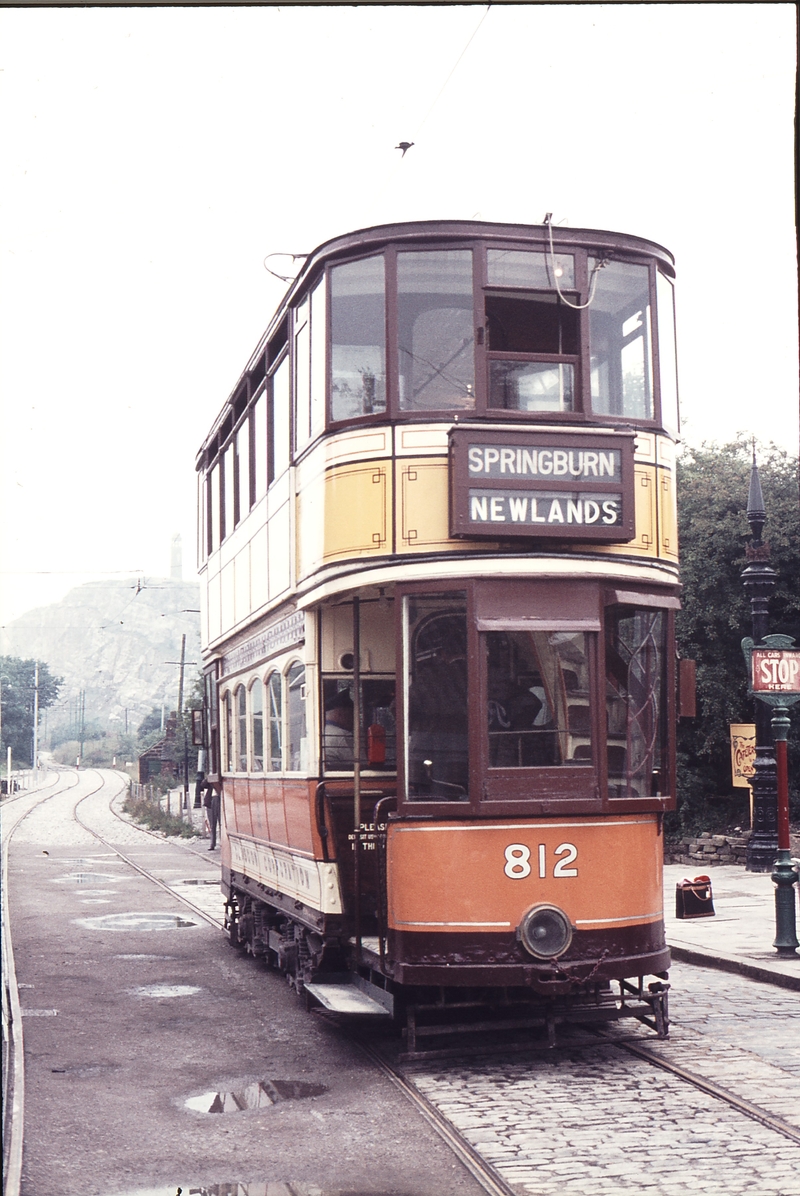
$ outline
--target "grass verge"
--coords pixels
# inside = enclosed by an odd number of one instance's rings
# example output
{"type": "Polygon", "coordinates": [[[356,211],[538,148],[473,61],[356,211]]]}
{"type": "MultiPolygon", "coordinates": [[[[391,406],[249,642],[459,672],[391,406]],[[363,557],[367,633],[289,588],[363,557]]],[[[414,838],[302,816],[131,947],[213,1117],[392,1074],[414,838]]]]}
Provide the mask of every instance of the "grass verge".
{"type": "Polygon", "coordinates": [[[165,812],[157,805],[152,804],[144,799],[134,799],[129,795],[123,804],[123,810],[137,822],[142,823],[151,829],[163,833],[166,837],[176,836],[187,838],[196,838],[196,832],[191,825],[180,818],[165,812]]]}

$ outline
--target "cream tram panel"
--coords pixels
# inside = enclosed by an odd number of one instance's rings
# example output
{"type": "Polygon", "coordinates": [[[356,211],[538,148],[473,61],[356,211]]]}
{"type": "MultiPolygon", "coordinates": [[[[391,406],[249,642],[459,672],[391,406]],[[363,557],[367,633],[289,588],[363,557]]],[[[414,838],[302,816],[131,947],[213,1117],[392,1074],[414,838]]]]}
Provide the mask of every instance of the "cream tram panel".
{"type": "Polygon", "coordinates": [[[324,863],[284,850],[278,850],[264,843],[244,838],[233,832],[228,832],[231,854],[231,868],[308,906],[327,914],[342,914],[342,901],[337,865],[330,863],[324,863]]]}
{"type": "Polygon", "coordinates": [[[252,610],[256,611],[265,605],[269,599],[268,548],[268,532],[266,524],[257,530],[250,543],[251,595],[252,610]]]}
{"type": "Polygon", "coordinates": [[[448,516],[449,506],[449,474],[448,459],[433,460],[429,457],[418,460],[405,458],[395,464],[398,481],[397,552],[402,553],[424,551],[434,548],[441,550],[463,549],[463,545],[449,538],[448,516]]]}
{"type": "Polygon", "coordinates": [[[292,584],[291,571],[291,549],[290,504],[288,500],[271,518],[269,524],[268,555],[269,579],[269,597],[271,602],[289,590],[292,584]]]}
{"type": "MultiPolygon", "coordinates": [[[[363,673],[395,674],[394,610],[392,601],[363,601],[360,606],[361,640],[361,669],[363,673]]],[[[342,657],[353,652],[353,611],[350,602],[323,607],[322,666],[323,672],[332,673],[346,671],[342,663],[342,657]]]]}

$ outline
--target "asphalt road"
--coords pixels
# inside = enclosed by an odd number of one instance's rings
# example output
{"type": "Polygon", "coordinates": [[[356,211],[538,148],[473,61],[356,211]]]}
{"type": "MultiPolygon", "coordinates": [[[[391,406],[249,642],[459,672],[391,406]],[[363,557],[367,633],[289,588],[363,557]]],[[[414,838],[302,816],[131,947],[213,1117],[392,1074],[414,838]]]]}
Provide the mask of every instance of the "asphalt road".
{"type": "MultiPolygon", "coordinates": [[[[471,1196],[484,1191],[407,1099],[343,1032],[307,1011],[283,978],[233,951],[217,930],[111,853],[72,821],[76,790],[49,799],[20,826],[11,844],[9,889],[12,933],[24,1020],[26,1085],[22,1196],[95,1196],[200,1189],[225,1193],[229,1184],[246,1183],[253,1196],[292,1193],[296,1196],[430,1196],[437,1193],[471,1196]],[[204,1098],[208,1108],[217,1092],[228,1107],[260,1100],[260,1107],[216,1115],[186,1106],[191,1098],[204,1098]],[[95,918],[156,914],[157,929],[132,916],[117,930],[95,918]]],[[[122,850],[155,859],[161,868],[187,879],[207,879],[201,858],[121,826],[122,850]]]]}

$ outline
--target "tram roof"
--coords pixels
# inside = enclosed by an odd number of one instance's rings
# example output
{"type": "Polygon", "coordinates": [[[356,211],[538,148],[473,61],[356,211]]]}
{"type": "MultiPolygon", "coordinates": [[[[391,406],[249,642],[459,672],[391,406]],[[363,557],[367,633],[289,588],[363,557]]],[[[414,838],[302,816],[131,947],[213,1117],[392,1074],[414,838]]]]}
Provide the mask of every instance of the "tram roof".
{"type": "MultiPolygon", "coordinates": [[[[376,252],[387,245],[406,242],[440,244],[450,241],[480,240],[487,241],[527,241],[543,246],[549,244],[549,225],[510,224],[470,220],[431,220],[378,225],[352,231],[323,242],[309,253],[300,271],[288,288],[198,451],[196,469],[202,468],[208,446],[215,438],[246,378],[279,328],[296,296],[304,291],[323,265],[340,257],[348,258],[357,252],[376,252]]],[[[655,258],[674,276],[674,255],[661,244],[634,235],[602,230],[574,228],[553,225],[553,244],[561,251],[576,248],[616,251],[655,258]]]]}

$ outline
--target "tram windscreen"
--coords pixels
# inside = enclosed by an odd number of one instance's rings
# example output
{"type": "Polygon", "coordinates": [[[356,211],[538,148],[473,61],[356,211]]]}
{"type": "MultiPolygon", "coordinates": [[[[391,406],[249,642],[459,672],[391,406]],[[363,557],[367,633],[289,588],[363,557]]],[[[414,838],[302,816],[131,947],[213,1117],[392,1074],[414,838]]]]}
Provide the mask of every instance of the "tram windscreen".
{"type": "Polygon", "coordinates": [[[383,412],[386,408],[386,374],[384,262],[382,257],[372,257],[331,268],[331,417],[334,421],[383,412]]]}
{"type": "Polygon", "coordinates": [[[584,632],[524,631],[486,632],[485,639],[488,689],[487,712],[490,768],[516,768],[590,765],[592,758],[590,684],[586,637],[584,632]]]}
{"type": "MultiPolygon", "coordinates": [[[[595,290],[589,312],[592,408],[597,413],[643,419],[653,419],[652,353],[651,314],[648,266],[612,261],[597,270],[595,290]]],[[[589,259],[590,272],[598,264],[597,259],[589,259]]]]}
{"type": "Polygon", "coordinates": [[[401,410],[468,410],[475,406],[474,311],[471,251],[467,250],[400,252],[397,258],[398,295],[399,405],[401,410]]]}
{"type": "Polygon", "coordinates": [[[664,796],[668,782],[666,774],[667,748],[666,659],[667,621],[664,611],[620,607],[611,609],[606,613],[605,645],[608,779],[609,796],[628,798],[664,796]]]}
{"type": "Polygon", "coordinates": [[[406,723],[406,792],[409,800],[468,801],[467,599],[463,593],[407,597],[404,601],[404,664],[406,723]]]}

